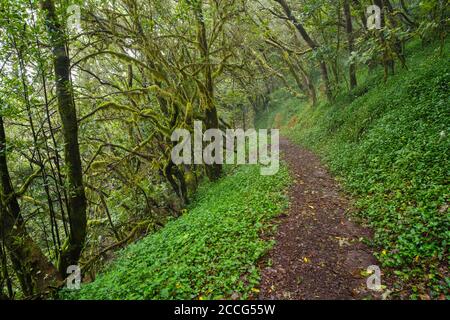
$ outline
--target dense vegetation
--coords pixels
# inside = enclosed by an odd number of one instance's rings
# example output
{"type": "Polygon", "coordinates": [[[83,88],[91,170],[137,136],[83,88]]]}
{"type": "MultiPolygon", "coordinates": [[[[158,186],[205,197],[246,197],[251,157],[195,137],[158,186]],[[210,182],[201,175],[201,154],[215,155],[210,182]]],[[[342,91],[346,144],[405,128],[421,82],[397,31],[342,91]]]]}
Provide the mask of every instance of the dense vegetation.
{"type": "Polygon", "coordinates": [[[380,73],[373,75],[349,94],[342,95],[332,104],[323,103],[315,109],[306,106],[282,91],[274,93],[270,109],[258,120],[261,127],[269,126],[282,127],[282,131],[294,141],[313,149],[321,154],[328,163],[331,170],[341,177],[346,187],[357,196],[359,215],[372,226],[375,232],[374,242],[378,252],[377,256],[383,264],[411,286],[397,284],[397,290],[411,288],[414,296],[429,287],[434,295],[447,292],[450,284],[448,247],[450,242],[450,218],[448,212],[449,191],[448,187],[450,142],[447,136],[449,128],[449,99],[450,67],[446,60],[450,51],[447,44],[444,56],[440,56],[439,48],[432,46],[425,50],[416,44],[411,49],[411,70],[404,70],[384,83],[377,81],[380,73]]]}
{"type": "Polygon", "coordinates": [[[421,294],[429,292],[433,298],[448,287],[448,175],[448,54],[447,35],[450,8],[445,0],[229,0],[225,1],[207,0],[0,0],[0,300],[57,297],[72,266],[80,266],[85,282],[98,279],[70,297],[121,298],[187,298],[250,297],[259,277],[255,265],[269,245],[257,237],[286,203],[281,197],[288,176],[284,167],[276,177],[257,177],[256,167],[225,170],[221,163],[176,164],[170,155],[176,143],[171,137],[178,128],[193,134],[195,123],[202,122],[202,129],[247,129],[272,118],[276,125],[286,124],[285,136],[321,153],[359,199],[360,214],[373,225],[382,262],[397,272],[401,280],[421,294]],[[109,262],[123,248],[145,238],[121,252],[116,262],[109,262]],[[185,281],[188,273],[196,273],[189,285],[185,281]],[[189,259],[200,259],[197,271],[189,259]]]}
{"type": "Polygon", "coordinates": [[[161,230],[153,234],[121,251],[119,256],[106,271],[94,281],[68,297],[82,299],[222,299],[226,298],[245,299],[257,296],[259,275],[257,263],[270,246],[271,241],[264,241],[260,238],[262,233],[272,232],[276,225],[271,221],[286,208],[287,200],[284,191],[289,179],[285,166],[278,175],[264,177],[259,174],[259,168],[254,166],[247,166],[232,169],[228,176],[215,183],[206,183],[201,186],[192,204],[180,218],[170,222],[161,230]]]}

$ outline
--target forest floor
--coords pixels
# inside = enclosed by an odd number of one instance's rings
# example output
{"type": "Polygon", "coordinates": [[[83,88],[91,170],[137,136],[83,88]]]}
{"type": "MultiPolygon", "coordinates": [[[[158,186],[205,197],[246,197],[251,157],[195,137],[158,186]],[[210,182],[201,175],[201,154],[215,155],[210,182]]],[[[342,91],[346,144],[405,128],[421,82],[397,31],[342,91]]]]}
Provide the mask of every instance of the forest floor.
{"type": "Polygon", "coordinates": [[[276,243],[262,262],[260,299],[371,299],[380,297],[367,289],[366,281],[368,276],[365,272],[368,266],[377,265],[377,261],[362,240],[371,237],[370,231],[351,220],[347,213],[351,208],[350,200],[341,191],[337,183],[322,164],[316,155],[282,138],[280,144],[282,155],[288,166],[293,180],[289,193],[290,205],[287,213],[278,218],[279,227],[272,238],[276,243]]]}

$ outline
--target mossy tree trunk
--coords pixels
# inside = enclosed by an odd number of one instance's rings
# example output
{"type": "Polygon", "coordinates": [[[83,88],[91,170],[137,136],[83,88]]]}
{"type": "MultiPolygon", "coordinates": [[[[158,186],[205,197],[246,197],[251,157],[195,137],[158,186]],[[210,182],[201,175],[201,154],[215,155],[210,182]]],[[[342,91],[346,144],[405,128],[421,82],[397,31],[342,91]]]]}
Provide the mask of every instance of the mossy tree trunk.
{"type": "MultiPolygon", "coordinates": [[[[353,27],[349,0],[344,0],[344,12],[346,24],[346,30],[348,42],[348,46],[349,56],[351,57],[352,53],[354,49],[354,44],[353,27]]],[[[356,67],[355,63],[351,62],[349,66],[349,70],[350,88],[353,89],[357,86],[356,67]]]]}
{"type": "Polygon", "coordinates": [[[392,55],[387,41],[382,30],[386,27],[385,11],[384,2],[383,0],[374,0],[374,4],[378,6],[381,10],[381,18],[380,16],[381,24],[381,31],[378,31],[379,36],[383,49],[383,56],[384,78],[385,83],[389,76],[389,70],[393,75],[395,71],[395,63],[393,59],[392,60],[392,55]]]}

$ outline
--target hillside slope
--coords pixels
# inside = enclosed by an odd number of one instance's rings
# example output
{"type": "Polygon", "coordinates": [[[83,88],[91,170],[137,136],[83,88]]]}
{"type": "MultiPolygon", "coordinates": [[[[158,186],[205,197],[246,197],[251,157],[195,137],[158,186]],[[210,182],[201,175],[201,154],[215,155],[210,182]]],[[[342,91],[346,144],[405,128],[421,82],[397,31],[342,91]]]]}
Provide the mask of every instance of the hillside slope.
{"type": "Polygon", "coordinates": [[[448,60],[450,52],[448,42],[441,57],[437,48],[420,49],[416,46],[411,48],[412,53],[408,61],[409,70],[400,70],[385,83],[380,82],[381,70],[371,75],[352,93],[338,96],[334,104],[323,103],[313,109],[281,90],[273,94],[271,107],[258,121],[259,127],[281,127],[283,135],[295,142],[313,150],[323,157],[333,173],[340,177],[346,188],[356,196],[360,216],[366,220],[375,231],[374,243],[378,252],[377,257],[382,261],[384,270],[395,273],[404,284],[397,283],[397,291],[412,292],[412,297],[435,297],[448,291],[450,282],[448,268],[448,247],[450,240],[450,221],[448,209],[449,199],[450,103],[449,99],[450,67],[448,60]]]}

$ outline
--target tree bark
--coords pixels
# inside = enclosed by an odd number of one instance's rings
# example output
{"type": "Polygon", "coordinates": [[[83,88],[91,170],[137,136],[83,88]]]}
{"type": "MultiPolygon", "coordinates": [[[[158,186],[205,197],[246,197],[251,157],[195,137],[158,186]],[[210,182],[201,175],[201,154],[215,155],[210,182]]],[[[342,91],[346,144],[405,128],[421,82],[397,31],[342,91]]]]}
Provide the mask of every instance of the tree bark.
{"type": "MultiPolygon", "coordinates": [[[[404,53],[404,43],[398,39],[398,37],[394,35],[392,49],[400,60],[402,67],[406,68],[406,59],[404,53]]],[[[389,0],[383,0],[383,3],[387,9],[388,17],[389,20],[393,28],[397,28],[398,24],[394,15],[394,9],[392,5],[389,0]]]]}
{"type": "Polygon", "coordinates": [[[78,139],[78,126],[73,91],[70,79],[70,62],[65,41],[63,28],[58,21],[55,11],[55,7],[52,0],[41,0],[41,7],[44,12],[51,45],[53,52],[53,61],[56,80],[56,86],[58,102],[58,109],[62,124],[62,129],[64,140],[64,148],[65,166],[67,171],[68,187],[69,219],[70,231],[68,239],[61,249],[58,263],[58,267],[61,273],[64,275],[68,266],[77,264],[83,248],[86,236],[86,198],[82,178],[82,167],[78,139]]]}
{"type": "Polygon", "coordinates": [[[3,118],[0,116],[0,172],[1,192],[0,215],[0,240],[8,251],[12,264],[20,283],[24,296],[30,296],[37,293],[40,294],[47,290],[50,285],[55,285],[61,278],[55,267],[50,262],[30,236],[26,230],[25,223],[20,211],[20,207],[11,180],[7,163],[6,144],[6,136],[4,128],[3,118]]]}
{"type": "Polygon", "coordinates": [[[364,9],[359,0],[352,0],[353,5],[354,7],[357,11],[359,15],[360,21],[361,19],[362,29],[365,31],[367,31],[367,20],[364,9]]]}
{"type": "MultiPolygon", "coordinates": [[[[353,30],[350,6],[349,0],[344,0],[344,12],[346,23],[346,31],[348,39],[348,44],[349,56],[351,56],[354,48],[354,43],[353,30]]],[[[349,70],[350,88],[353,89],[357,86],[356,68],[355,63],[351,62],[349,66],[349,70]]]]}
{"type": "Polygon", "coordinates": [[[297,62],[297,68],[295,67],[288,54],[285,52],[283,55],[284,59],[288,65],[289,69],[291,72],[296,82],[298,87],[301,91],[305,92],[310,100],[312,105],[315,106],[317,102],[317,99],[315,89],[309,77],[304,69],[301,64],[301,62],[297,62]],[[299,76],[300,73],[301,79],[299,76]]]}
{"type": "MultiPolygon", "coordinates": [[[[384,77],[384,81],[386,82],[388,78],[390,69],[393,74],[394,72],[395,66],[394,61],[390,56],[389,47],[387,42],[383,34],[384,33],[380,31],[378,32],[381,43],[383,47],[383,57],[384,77]]],[[[385,15],[384,4],[383,0],[374,0],[374,4],[378,6],[381,10],[381,28],[384,29],[386,25],[385,15]]]]}

